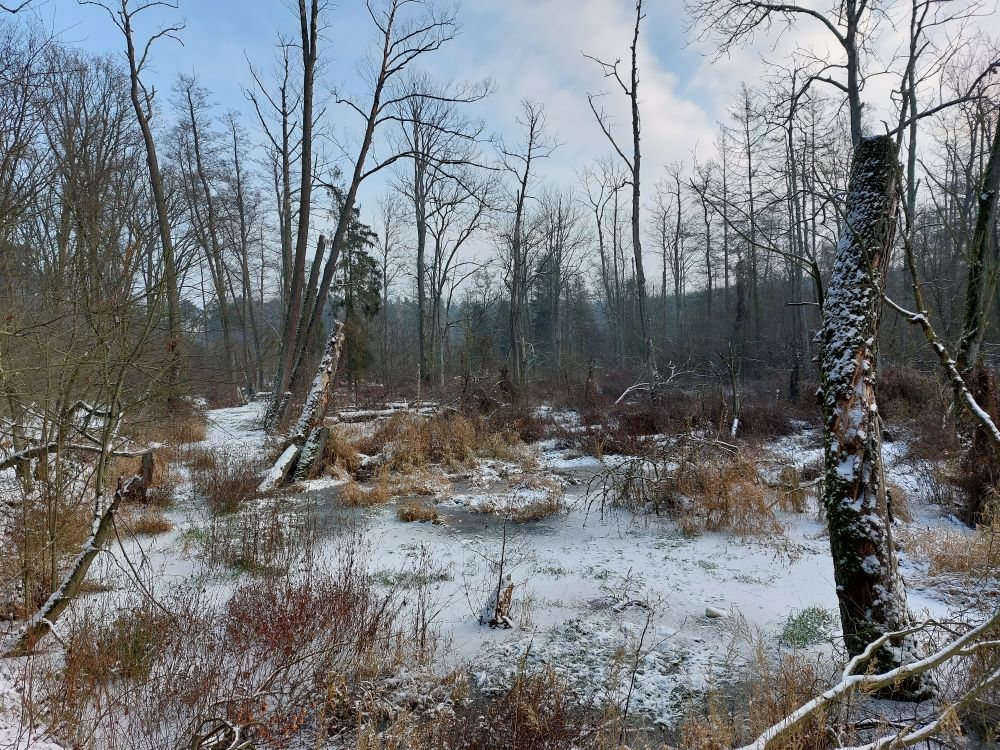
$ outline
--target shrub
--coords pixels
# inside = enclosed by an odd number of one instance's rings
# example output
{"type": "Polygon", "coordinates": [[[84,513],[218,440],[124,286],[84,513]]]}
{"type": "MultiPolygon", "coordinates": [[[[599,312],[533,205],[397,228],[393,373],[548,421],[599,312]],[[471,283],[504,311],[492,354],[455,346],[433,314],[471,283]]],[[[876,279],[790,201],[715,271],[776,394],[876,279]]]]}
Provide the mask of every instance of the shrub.
{"type": "Polygon", "coordinates": [[[672,516],[685,534],[695,534],[705,531],[728,531],[740,536],[774,537],[783,534],[784,527],[775,515],[775,508],[781,504],[782,496],[773,497],[754,462],[743,453],[730,451],[721,445],[699,440],[680,440],[648,451],[646,455],[607,470],[598,482],[591,482],[591,502],[594,498],[593,489],[599,488],[601,503],[637,512],[667,513],[672,516]]]}
{"type": "Polygon", "coordinates": [[[490,432],[501,435],[516,435],[518,441],[526,443],[534,443],[551,436],[557,428],[551,417],[545,416],[539,416],[535,410],[524,406],[504,405],[490,413],[486,425],[490,432]]]}
{"type": "Polygon", "coordinates": [[[822,607],[816,606],[810,606],[797,613],[790,614],[783,629],[780,640],[783,644],[797,648],[802,648],[819,644],[829,641],[833,630],[836,626],[837,620],[836,614],[822,607]]]}
{"type": "MultiPolygon", "coordinates": [[[[775,655],[768,649],[764,634],[751,632],[741,617],[735,624],[736,632],[732,651],[746,653],[743,663],[730,669],[733,678],[709,691],[702,699],[689,705],[687,715],[679,726],[677,747],[695,750],[726,750],[753,741],[765,730],[820,693],[827,686],[817,663],[796,652],[775,655]]],[[[784,738],[779,746],[784,750],[825,750],[829,747],[828,718],[820,712],[784,738]]]]}
{"type": "Polygon", "coordinates": [[[901,367],[889,367],[880,372],[876,386],[880,412],[885,420],[890,421],[919,418],[927,413],[930,407],[942,404],[942,399],[947,399],[938,378],[909,368],[901,367]]]}
{"type": "Polygon", "coordinates": [[[207,420],[203,409],[187,398],[174,399],[161,416],[155,417],[153,423],[147,428],[151,441],[166,443],[170,445],[178,445],[203,441],[207,433],[207,420]]]}
{"type": "Polygon", "coordinates": [[[786,401],[780,401],[772,396],[766,396],[755,398],[748,398],[740,407],[738,437],[745,437],[759,439],[770,439],[786,436],[795,432],[794,417],[794,412],[790,404],[786,401]]]}
{"type": "Polygon", "coordinates": [[[234,512],[255,496],[263,466],[260,458],[247,453],[221,449],[216,452],[209,468],[192,469],[192,484],[197,495],[205,501],[212,514],[225,514],[234,512]]]}
{"type": "Polygon", "coordinates": [[[173,590],[157,597],[168,617],[156,606],[131,607],[109,616],[121,603],[102,602],[83,618],[75,618],[64,669],[39,675],[47,684],[34,688],[46,697],[46,723],[68,747],[89,747],[97,733],[102,747],[156,748],[192,746],[192,732],[207,719],[224,719],[241,728],[254,747],[286,748],[326,742],[326,736],[355,730],[362,715],[381,722],[384,708],[398,695],[400,667],[409,647],[396,620],[400,608],[393,596],[379,593],[355,561],[357,550],[341,555],[340,565],[331,573],[312,568],[293,576],[253,581],[239,585],[227,603],[221,605],[199,587],[173,590]]]}
{"type": "Polygon", "coordinates": [[[83,625],[74,630],[67,645],[65,672],[77,679],[82,678],[104,684],[118,678],[141,680],[148,678],[154,662],[166,644],[165,632],[171,627],[170,618],[163,612],[149,604],[134,608],[126,608],[110,619],[86,619],[83,625]]]}
{"type": "Polygon", "coordinates": [[[942,528],[906,529],[902,530],[904,547],[910,555],[926,559],[929,563],[929,574],[933,576],[951,574],[967,575],[979,578],[996,578],[1000,572],[1000,522],[987,526],[981,526],[971,533],[942,528]]]}
{"type": "Polygon", "coordinates": [[[133,536],[152,535],[158,535],[171,531],[174,527],[171,521],[159,510],[154,507],[141,508],[138,513],[131,515],[128,519],[125,527],[128,533],[133,536]]]}
{"type": "Polygon", "coordinates": [[[397,509],[397,516],[400,521],[407,522],[439,522],[440,516],[436,508],[431,504],[423,500],[410,499],[401,503],[397,509]]]}
{"type": "Polygon", "coordinates": [[[366,488],[352,479],[340,487],[338,496],[342,504],[348,507],[371,507],[385,505],[390,501],[391,497],[388,484],[384,482],[377,482],[370,488],[366,488]]]}
{"type": "Polygon", "coordinates": [[[399,721],[369,746],[434,750],[445,748],[462,748],[466,750],[553,750],[576,748],[612,747],[597,743],[605,738],[600,726],[602,717],[599,711],[586,705],[552,669],[529,674],[522,668],[508,689],[498,694],[486,696],[449,714],[444,714],[426,722],[399,721]]]}
{"type": "Polygon", "coordinates": [[[688,447],[677,458],[677,469],[655,484],[656,498],[653,503],[670,508],[677,518],[683,531],[689,534],[704,531],[729,531],[741,536],[782,534],[783,528],[773,512],[778,503],[769,492],[754,463],[743,455],[688,447]]]}
{"type": "Polygon", "coordinates": [[[340,428],[331,428],[323,452],[322,465],[329,470],[335,468],[342,470],[353,476],[357,475],[361,465],[361,456],[357,449],[340,428]]]}
{"type": "Polygon", "coordinates": [[[555,515],[563,511],[564,505],[559,495],[550,495],[543,499],[514,509],[510,514],[510,519],[515,523],[527,523],[540,521],[555,515]]]}
{"type": "Polygon", "coordinates": [[[429,417],[423,417],[405,414],[394,415],[380,424],[371,437],[360,442],[359,449],[368,454],[382,454],[385,458],[383,468],[389,472],[409,471],[437,464],[455,471],[473,464],[478,458],[493,458],[512,460],[524,457],[520,439],[514,432],[495,433],[479,417],[469,417],[454,411],[429,417]]]}

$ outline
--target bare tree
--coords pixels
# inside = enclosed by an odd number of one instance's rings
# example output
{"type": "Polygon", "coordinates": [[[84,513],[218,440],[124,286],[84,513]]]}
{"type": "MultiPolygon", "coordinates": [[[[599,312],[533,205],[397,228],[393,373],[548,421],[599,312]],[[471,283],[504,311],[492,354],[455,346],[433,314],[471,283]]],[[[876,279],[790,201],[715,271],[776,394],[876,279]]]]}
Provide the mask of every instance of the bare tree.
{"type": "Polygon", "coordinates": [[[155,92],[144,85],[142,75],[147,66],[151,49],[156,41],[167,38],[179,41],[179,32],[185,27],[180,23],[167,25],[151,35],[139,50],[135,41],[134,19],[144,11],[160,7],[176,9],[177,5],[167,0],[148,0],[136,3],[131,0],[120,0],[116,5],[107,0],[77,0],[84,5],[94,5],[104,9],[125,39],[130,78],[130,95],[136,118],[141,130],[147,157],[148,176],[155,206],[164,267],[163,278],[166,294],[169,340],[167,346],[172,355],[172,365],[170,371],[170,384],[176,386],[180,377],[183,338],[180,326],[180,295],[178,279],[178,266],[173,243],[168,204],[151,124],[155,92]]]}
{"type": "Polygon", "coordinates": [[[640,333],[644,348],[650,384],[655,384],[656,376],[653,343],[649,331],[646,282],[642,256],[640,211],[641,207],[641,168],[639,90],[638,47],[641,21],[646,17],[643,12],[643,0],[636,0],[634,29],[630,49],[630,63],[627,82],[619,70],[620,58],[613,63],[605,62],[595,57],[584,55],[593,60],[602,68],[605,78],[614,79],[623,93],[629,100],[631,116],[631,151],[629,156],[614,137],[610,120],[606,112],[597,108],[594,95],[588,93],[588,102],[596,120],[618,156],[622,159],[630,174],[628,183],[631,187],[632,198],[631,203],[632,247],[634,259],[634,269],[638,298],[638,313],[640,321],[640,333]]]}
{"type": "Polygon", "coordinates": [[[538,161],[551,155],[557,144],[546,132],[545,106],[529,100],[522,100],[522,113],[516,120],[522,131],[521,141],[515,146],[509,146],[501,140],[497,144],[503,167],[514,183],[508,188],[510,203],[510,229],[505,241],[509,251],[508,284],[510,306],[508,319],[509,349],[508,365],[513,383],[518,386],[524,383],[526,365],[525,312],[528,290],[529,264],[529,245],[525,233],[526,211],[538,161]]]}
{"type": "MultiPolygon", "coordinates": [[[[399,107],[404,101],[426,95],[405,87],[393,90],[392,85],[415,60],[440,48],[456,35],[455,11],[437,11],[423,0],[387,0],[383,7],[371,0],[366,7],[378,33],[379,41],[370,100],[366,107],[348,98],[337,100],[364,118],[364,130],[344,196],[341,212],[312,307],[305,312],[297,343],[292,374],[287,383],[294,391],[304,378],[304,363],[307,347],[320,327],[322,315],[352,218],[358,190],[365,179],[412,155],[410,151],[395,151],[369,164],[368,160],[374,146],[376,131],[385,123],[400,122],[399,107]]],[[[474,102],[487,94],[488,83],[464,88],[455,98],[474,102]]],[[[281,404],[288,401],[277,390],[268,422],[272,428],[283,418],[281,404]]]]}

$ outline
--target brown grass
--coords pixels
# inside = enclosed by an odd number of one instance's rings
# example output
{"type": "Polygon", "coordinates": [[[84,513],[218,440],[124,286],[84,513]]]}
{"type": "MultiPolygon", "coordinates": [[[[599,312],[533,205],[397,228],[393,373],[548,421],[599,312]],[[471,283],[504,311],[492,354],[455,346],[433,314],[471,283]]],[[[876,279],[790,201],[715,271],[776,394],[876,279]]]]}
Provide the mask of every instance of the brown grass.
{"type": "MultiPolygon", "coordinates": [[[[175,491],[182,482],[174,465],[181,453],[177,448],[168,446],[155,449],[151,484],[147,488],[144,496],[138,492],[125,497],[126,501],[139,500],[145,504],[165,508],[172,504],[175,491]]],[[[109,488],[112,481],[116,482],[119,476],[131,477],[141,473],[142,456],[115,458],[109,476],[109,488]]]]}
{"type": "Polygon", "coordinates": [[[598,727],[603,716],[597,709],[589,707],[574,694],[563,678],[550,668],[533,674],[522,668],[506,691],[458,706],[456,712],[446,712],[423,722],[411,715],[400,716],[385,732],[378,734],[370,729],[359,738],[358,750],[439,750],[443,748],[460,748],[468,750],[567,750],[574,748],[613,748],[616,743],[610,743],[598,727]]]}
{"type": "Polygon", "coordinates": [[[511,512],[510,519],[515,523],[528,523],[540,521],[558,514],[564,510],[564,505],[560,496],[550,495],[544,499],[517,508],[511,512]]]}
{"type": "Polygon", "coordinates": [[[39,676],[45,686],[33,685],[39,701],[44,695],[46,723],[67,746],[89,746],[96,731],[108,747],[152,748],[192,746],[192,730],[207,718],[222,717],[249,732],[253,745],[274,748],[300,747],[327,733],[341,735],[357,728],[362,716],[378,723],[396,690],[407,643],[396,620],[400,609],[393,597],[379,594],[355,560],[360,548],[343,553],[339,569],[328,572],[316,569],[295,576],[242,582],[228,602],[220,606],[197,587],[167,591],[155,607],[134,592],[128,601],[102,605],[73,620],[64,664],[39,676]]]}
{"type": "Polygon", "coordinates": [[[885,420],[891,423],[906,420],[919,419],[932,410],[940,414],[943,410],[930,408],[944,405],[949,399],[948,393],[937,376],[904,367],[891,367],[881,371],[878,377],[877,390],[880,412],[885,420]]]}
{"type": "Polygon", "coordinates": [[[338,496],[342,504],[348,507],[372,507],[385,505],[392,499],[388,484],[383,482],[376,482],[371,488],[366,488],[359,483],[352,479],[340,487],[338,496]]]}
{"type": "Polygon", "coordinates": [[[728,531],[740,536],[750,536],[780,534],[784,528],[773,512],[781,503],[782,496],[775,497],[768,489],[752,460],[745,455],[689,449],[682,452],[676,471],[656,485],[656,490],[662,503],[672,509],[684,533],[693,534],[705,531],[728,531]]]}
{"type": "Polygon", "coordinates": [[[352,476],[356,476],[361,466],[361,455],[353,443],[340,427],[331,428],[323,453],[322,465],[328,470],[336,468],[346,472],[352,476]]]}
{"type": "Polygon", "coordinates": [[[198,496],[205,501],[212,514],[225,514],[234,512],[255,496],[263,466],[259,458],[250,454],[220,449],[215,451],[208,468],[192,468],[191,474],[193,486],[198,496]]]}
{"type": "Polygon", "coordinates": [[[407,415],[394,415],[380,424],[371,437],[361,440],[357,448],[368,455],[383,454],[386,458],[383,468],[390,471],[405,471],[440,464],[452,471],[473,465],[478,459],[487,458],[516,461],[525,455],[520,438],[513,432],[495,432],[480,418],[467,416],[456,412],[426,417],[407,415]]]}
{"type": "Polygon", "coordinates": [[[172,404],[167,412],[156,419],[151,425],[147,426],[146,432],[152,441],[163,442],[172,445],[178,445],[201,441],[205,439],[207,432],[207,420],[203,411],[186,399],[178,399],[172,404]]]}
{"type": "MultiPolygon", "coordinates": [[[[741,617],[734,625],[734,647],[747,653],[742,669],[733,669],[739,679],[726,688],[720,688],[710,692],[700,701],[691,706],[688,715],[680,725],[676,747],[686,750],[726,750],[754,740],[759,734],[820,693],[827,685],[821,676],[817,664],[805,656],[792,651],[776,655],[769,651],[766,637],[760,632],[751,632],[741,617]]],[[[826,715],[821,712],[784,738],[777,746],[781,750],[825,750],[829,745],[826,715]]]]}
{"type": "Polygon", "coordinates": [[[447,493],[450,487],[450,483],[447,478],[428,470],[419,469],[404,473],[381,471],[377,478],[378,482],[386,484],[390,493],[394,497],[419,496],[429,497],[447,493]]]}
{"type": "Polygon", "coordinates": [[[435,506],[423,500],[413,499],[402,502],[397,509],[397,517],[400,521],[407,522],[440,522],[440,516],[435,506]]]}
{"type": "Polygon", "coordinates": [[[182,451],[182,459],[191,471],[209,471],[215,469],[218,461],[218,453],[216,449],[201,447],[192,447],[182,451]]]}
{"type": "Polygon", "coordinates": [[[135,514],[130,515],[123,526],[131,536],[150,536],[159,535],[171,531],[174,527],[171,521],[166,517],[162,511],[154,507],[143,507],[135,514]]]}
{"type": "Polygon", "coordinates": [[[101,618],[86,619],[74,629],[67,650],[64,678],[71,681],[94,681],[98,683],[107,683],[114,679],[121,678],[141,680],[147,678],[155,660],[167,643],[163,631],[169,627],[170,621],[162,611],[151,606],[122,609],[115,617],[108,620],[101,618]]]}
{"type": "Polygon", "coordinates": [[[1000,572],[1000,523],[989,526],[980,526],[970,534],[943,528],[905,529],[902,533],[904,547],[909,554],[929,561],[929,575],[958,574],[984,578],[997,577],[1000,572]]]}

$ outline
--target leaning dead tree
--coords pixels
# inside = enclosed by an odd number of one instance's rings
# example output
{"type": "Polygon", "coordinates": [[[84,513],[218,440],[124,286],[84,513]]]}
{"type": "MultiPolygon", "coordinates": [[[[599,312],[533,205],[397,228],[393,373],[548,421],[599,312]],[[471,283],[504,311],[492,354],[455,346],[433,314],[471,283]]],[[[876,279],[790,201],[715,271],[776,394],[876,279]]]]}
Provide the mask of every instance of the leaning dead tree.
{"type": "MultiPolygon", "coordinates": [[[[897,214],[899,169],[896,145],[890,136],[863,138],[855,150],[847,197],[847,213],[823,307],[823,327],[820,335],[824,426],[825,471],[823,489],[845,644],[851,657],[864,653],[870,643],[882,641],[869,659],[880,672],[892,669],[919,658],[912,634],[883,638],[888,633],[906,631],[910,626],[904,584],[899,572],[892,532],[892,516],[881,453],[881,422],[876,401],[877,342],[885,278],[893,243],[897,214]]],[[[908,697],[926,697],[932,686],[921,675],[898,687],[897,693],[908,697]]]]}
{"type": "MultiPolygon", "coordinates": [[[[338,322],[334,326],[324,351],[322,359],[299,418],[290,435],[288,444],[276,462],[264,477],[259,487],[261,491],[271,490],[290,479],[298,480],[308,478],[317,457],[322,454],[329,432],[323,424],[329,407],[331,382],[335,376],[345,337],[343,323],[338,322]]],[[[286,392],[284,400],[291,396],[286,392]]]]}
{"type": "Polygon", "coordinates": [[[39,610],[6,638],[0,646],[0,658],[22,655],[30,651],[46,632],[55,632],[55,622],[70,605],[84,581],[94,560],[110,541],[114,528],[115,514],[123,499],[144,479],[138,475],[124,483],[120,477],[116,490],[107,502],[98,493],[91,533],[66,574],[61,584],[49,597],[39,610]]]}

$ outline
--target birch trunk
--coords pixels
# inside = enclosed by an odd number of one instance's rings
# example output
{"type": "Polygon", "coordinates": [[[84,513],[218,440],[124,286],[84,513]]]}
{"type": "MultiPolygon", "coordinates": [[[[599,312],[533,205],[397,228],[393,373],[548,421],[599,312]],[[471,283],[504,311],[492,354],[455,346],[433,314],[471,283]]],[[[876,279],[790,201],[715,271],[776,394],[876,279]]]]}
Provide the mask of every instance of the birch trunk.
{"type": "MultiPolygon", "coordinates": [[[[823,387],[825,475],[823,493],[844,636],[848,653],[854,657],[886,633],[903,630],[910,625],[904,584],[898,568],[892,532],[892,517],[881,454],[881,426],[875,391],[878,334],[886,269],[889,265],[896,221],[899,171],[896,147],[890,136],[863,138],[856,148],[848,192],[846,221],[841,235],[823,311],[821,367],[823,387]]],[[[918,658],[912,635],[888,639],[871,657],[879,672],[891,669],[918,658]]],[[[930,693],[930,682],[915,678],[895,691],[902,697],[920,697],[930,693]]]]}
{"type": "Polygon", "coordinates": [[[289,444],[275,464],[266,474],[258,487],[258,491],[268,491],[286,482],[290,477],[307,478],[325,442],[326,436],[322,434],[324,421],[329,407],[331,382],[336,372],[345,337],[343,323],[336,322],[325,348],[322,359],[299,418],[291,434],[289,444]]]}
{"type": "Polygon", "coordinates": [[[94,516],[91,533],[60,585],[49,597],[39,610],[19,628],[7,636],[0,647],[0,658],[22,655],[31,651],[48,630],[54,630],[54,623],[70,605],[86,577],[93,561],[110,540],[114,527],[114,516],[123,498],[130,490],[134,482],[142,482],[142,477],[136,477],[126,482],[119,480],[117,488],[110,501],[105,506],[98,496],[98,506],[94,516]]]}

